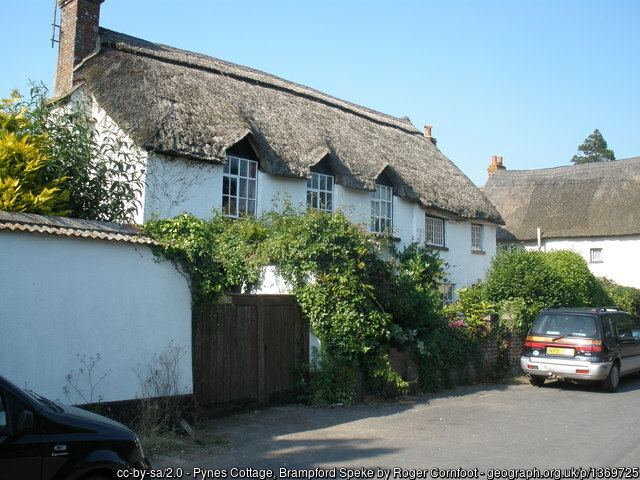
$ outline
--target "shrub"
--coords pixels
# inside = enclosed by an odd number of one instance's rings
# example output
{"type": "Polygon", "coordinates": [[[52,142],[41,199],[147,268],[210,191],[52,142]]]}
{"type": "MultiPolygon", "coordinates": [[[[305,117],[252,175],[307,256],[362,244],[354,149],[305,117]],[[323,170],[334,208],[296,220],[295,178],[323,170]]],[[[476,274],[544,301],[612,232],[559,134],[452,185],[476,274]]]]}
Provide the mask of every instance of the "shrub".
{"type": "Polygon", "coordinates": [[[539,312],[544,309],[555,305],[574,306],[601,306],[611,302],[605,290],[589,270],[587,264],[579,254],[569,251],[556,251],[545,253],[537,251],[513,251],[500,253],[493,259],[483,287],[485,299],[496,304],[501,312],[501,317],[515,330],[524,334],[539,312]]]}
{"type": "Polygon", "coordinates": [[[611,299],[612,304],[636,316],[640,316],[640,289],[622,286],[617,284],[611,280],[606,278],[601,278],[600,281],[603,287],[606,291],[611,299]]]}
{"type": "Polygon", "coordinates": [[[562,281],[559,292],[557,292],[558,300],[562,305],[573,306],[602,306],[607,304],[611,300],[602,285],[590,271],[586,262],[581,255],[575,252],[566,250],[561,250],[557,251],[552,251],[544,254],[544,258],[560,277],[562,281]]]}

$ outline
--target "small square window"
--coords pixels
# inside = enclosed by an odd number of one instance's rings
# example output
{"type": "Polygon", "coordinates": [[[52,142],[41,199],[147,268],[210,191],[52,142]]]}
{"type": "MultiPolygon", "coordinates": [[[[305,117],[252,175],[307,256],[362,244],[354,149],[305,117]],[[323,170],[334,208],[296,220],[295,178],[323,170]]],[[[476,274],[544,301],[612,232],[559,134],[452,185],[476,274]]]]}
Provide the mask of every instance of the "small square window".
{"type": "Polygon", "coordinates": [[[590,262],[593,263],[602,263],[603,261],[603,255],[602,248],[594,248],[590,249],[590,262]]]}

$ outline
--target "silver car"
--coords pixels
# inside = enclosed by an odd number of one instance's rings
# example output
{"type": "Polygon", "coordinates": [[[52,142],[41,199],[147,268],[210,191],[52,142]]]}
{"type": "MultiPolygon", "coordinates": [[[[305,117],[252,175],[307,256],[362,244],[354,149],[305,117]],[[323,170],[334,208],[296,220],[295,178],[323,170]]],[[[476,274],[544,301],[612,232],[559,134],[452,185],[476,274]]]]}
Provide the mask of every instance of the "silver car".
{"type": "Polygon", "coordinates": [[[614,392],[618,388],[620,376],[640,371],[640,319],[620,310],[616,307],[553,309],[541,312],[534,322],[526,338],[524,353],[520,360],[521,368],[534,386],[542,386],[547,379],[555,379],[579,382],[599,382],[605,391],[614,392]]]}

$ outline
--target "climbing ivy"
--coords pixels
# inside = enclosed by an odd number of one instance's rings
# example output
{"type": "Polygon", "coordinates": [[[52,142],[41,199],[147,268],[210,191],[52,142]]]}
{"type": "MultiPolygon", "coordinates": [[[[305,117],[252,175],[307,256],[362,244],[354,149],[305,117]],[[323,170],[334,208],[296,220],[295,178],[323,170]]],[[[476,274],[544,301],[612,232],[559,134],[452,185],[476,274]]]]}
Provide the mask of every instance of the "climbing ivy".
{"type": "Polygon", "coordinates": [[[233,220],[216,213],[210,219],[198,219],[186,213],[167,220],[154,219],[145,225],[146,231],[161,244],[157,253],[180,264],[191,281],[194,302],[227,292],[252,289],[259,281],[264,266],[275,265],[282,276],[289,284],[303,313],[321,342],[324,354],[343,365],[356,365],[364,372],[367,385],[372,385],[375,378],[382,378],[403,389],[408,386],[391,367],[387,354],[390,344],[413,344],[443,325],[438,284],[444,277],[444,264],[436,254],[414,245],[401,252],[397,251],[387,239],[367,233],[362,225],[355,224],[342,212],[331,213],[294,207],[286,202],[281,208],[258,217],[248,216],[233,220]]]}

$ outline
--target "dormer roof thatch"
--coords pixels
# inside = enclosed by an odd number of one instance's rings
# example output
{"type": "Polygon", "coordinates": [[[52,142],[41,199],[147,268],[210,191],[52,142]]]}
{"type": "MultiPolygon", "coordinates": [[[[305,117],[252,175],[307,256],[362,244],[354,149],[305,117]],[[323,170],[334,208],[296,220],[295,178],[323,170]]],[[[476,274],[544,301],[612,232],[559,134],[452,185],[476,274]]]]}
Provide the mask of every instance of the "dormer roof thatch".
{"type": "Polygon", "coordinates": [[[506,222],[504,229],[499,229],[498,240],[511,241],[515,240],[526,241],[535,239],[538,226],[542,229],[544,237],[551,238],[586,237],[607,237],[640,234],[640,156],[611,162],[593,163],[535,170],[514,171],[510,170],[496,171],[489,179],[484,190],[486,195],[496,207],[506,222]]]}
{"type": "Polygon", "coordinates": [[[302,178],[310,177],[310,168],[328,155],[340,184],[351,188],[373,190],[377,176],[386,169],[393,178],[396,194],[416,202],[427,208],[460,217],[502,223],[500,215],[479,189],[417,129],[406,119],[399,119],[338,99],[304,86],[258,71],[199,54],[149,42],[105,29],[100,29],[101,50],[77,67],[74,77],[112,118],[141,146],[155,152],[197,160],[221,163],[226,161],[226,149],[248,136],[256,148],[262,168],[271,175],[302,178]]]}

